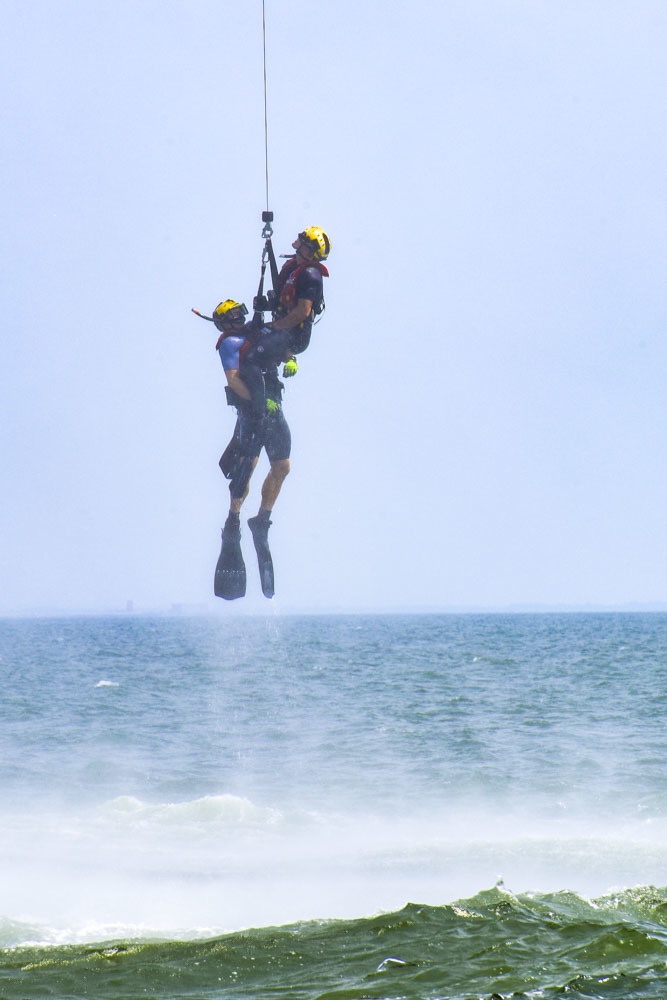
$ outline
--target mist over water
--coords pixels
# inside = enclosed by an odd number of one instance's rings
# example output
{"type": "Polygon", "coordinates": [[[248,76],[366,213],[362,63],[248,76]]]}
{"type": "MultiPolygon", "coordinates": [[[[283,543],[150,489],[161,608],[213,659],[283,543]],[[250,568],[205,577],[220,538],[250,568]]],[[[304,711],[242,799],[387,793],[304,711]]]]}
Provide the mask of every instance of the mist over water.
{"type": "Polygon", "coordinates": [[[4,677],[0,734],[2,944],[84,942],[132,936],[196,939],[246,927],[262,927],[315,918],[356,918],[398,910],[410,902],[439,906],[487,890],[500,880],[512,893],[574,891],[588,898],[638,885],[666,884],[667,846],[664,710],[667,664],[667,617],[658,615],[540,616],[524,615],[219,619],[119,618],[0,621],[0,663],[4,677]]]}

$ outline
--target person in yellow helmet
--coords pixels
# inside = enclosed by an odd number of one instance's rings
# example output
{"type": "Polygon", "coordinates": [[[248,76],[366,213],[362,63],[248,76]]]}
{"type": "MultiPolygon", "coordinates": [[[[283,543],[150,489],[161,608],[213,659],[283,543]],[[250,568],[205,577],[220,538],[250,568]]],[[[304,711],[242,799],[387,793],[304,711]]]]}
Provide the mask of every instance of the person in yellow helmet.
{"type": "Polygon", "coordinates": [[[254,320],[246,322],[247,310],[244,304],[228,298],[216,307],[212,317],[220,336],[216,345],[227,380],[226,392],[228,403],[236,408],[237,418],[232,438],[220,459],[221,470],[229,481],[230,499],[229,511],[222,533],[222,545],[215,572],[214,589],[215,595],[230,600],[245,596],[246,572],[241,546],[240,511],[249,491],[250,480],[262,449],[266,451],[271,467],[262,485],[260,513],[248,521],[257,552],[263,593],[270,598],[274,594],[273,567],[267,538],[271,511],[290,468],[291,432],[282,410],[283,383],[279,380],[276,365],[267,364],[261,371],[254,363],[240,374],[243,354],[267,330],[254,320]]]}
{"type": "Polygon", "coordinates": [[[323,278],[329,277],[329,272],[323,261],[328,258],[331,248],[330,238],[321,227],[311,226],[300,233],[292,244],[295,253],[289,256],[278,276],[278,287],[274,289],[272,295],[259,304],[260,308],[270,308],[274,318],[270,326],[273,335],[257,339],[256,350],[248,352],[247,364],[269,355],[279,361],[304,352],[309,345],[314,320],[324,309],[323,278]]]}

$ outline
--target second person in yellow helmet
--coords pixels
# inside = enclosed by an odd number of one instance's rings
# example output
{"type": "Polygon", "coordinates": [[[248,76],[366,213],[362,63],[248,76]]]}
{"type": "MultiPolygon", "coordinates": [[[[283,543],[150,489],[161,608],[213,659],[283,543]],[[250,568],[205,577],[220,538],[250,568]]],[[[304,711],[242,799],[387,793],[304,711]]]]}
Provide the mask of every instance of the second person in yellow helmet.
{"type": "Polygon", "coordinates": [[[267,298],[255,301],[255,308],[272,311],[273,319],[269,326],[269,334],[258,339],[247,355],[247,361],[262,364],[267,356],[276,364],[302,353],[309,346],[314,319],[324,310],[323,278],[330,274],[323,262],[328,256],[331,249],[331,243],[325,231],[319,227],[312,225],[299,234],[292,245],[295,253],[289,256],[278,275],[277,286],[267,298]]]}
{"type": "Polygon", "coordinates": [[[274,290],[278,300],[273,309],[274,320],[272,325],[274,330],[289,332],[291,354],[301,354],[308,346],[314,320],[324,308],[323,279],[330,274],[323,261],[327,259],[331,249],[331,243],[326,233],[320,227],[312,226],[300,233],[292,244],[295,254],[289,257],[279,274],[278,288],[274,290]]]}

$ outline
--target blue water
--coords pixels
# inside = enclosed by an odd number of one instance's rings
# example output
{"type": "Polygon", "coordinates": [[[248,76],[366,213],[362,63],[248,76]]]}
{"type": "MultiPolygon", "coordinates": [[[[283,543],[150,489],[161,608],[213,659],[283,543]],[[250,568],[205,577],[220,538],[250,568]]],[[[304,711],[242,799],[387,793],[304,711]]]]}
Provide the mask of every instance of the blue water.
{"type": "Polygon", "coordinates": [[[667,997],[667,616],[658,614],[282,617],[113,617],[0,621],[0,948],[0,994],[4,997],[386,997],[667,997]]]}

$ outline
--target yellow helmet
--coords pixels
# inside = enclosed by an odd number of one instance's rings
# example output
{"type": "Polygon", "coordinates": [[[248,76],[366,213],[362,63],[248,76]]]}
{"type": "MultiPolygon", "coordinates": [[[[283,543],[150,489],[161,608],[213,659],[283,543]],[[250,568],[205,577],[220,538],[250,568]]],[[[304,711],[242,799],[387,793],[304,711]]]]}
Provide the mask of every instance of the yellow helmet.
{"type": "Polygon", "coordinates": [[[313,256],[316,260],[321,261],[326,260],[331,250],[331,244],[326,232],[321,228],[316,226],[312,226],[307,228],[298,235],[301,241],[310,245],[313,252],[313,256]]]}
{"type": "Polygon", "coordinates": [[[245,317],[249,311],[244,304],[231,299],[227,299],[219,303],[213,312],[212,318],[215,326],[219,331],[228,330],[233,327],[238,326],[245,322],[245,317]]]}

